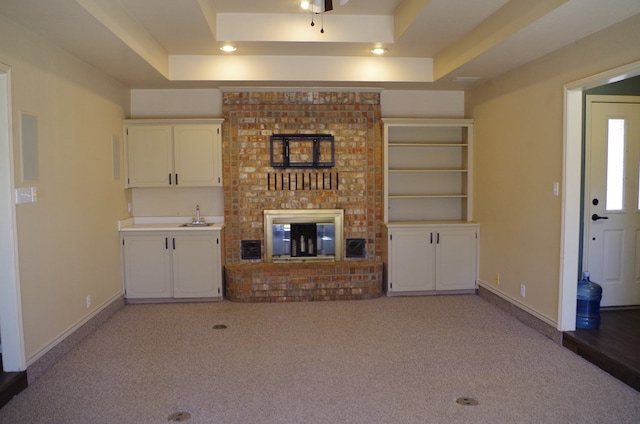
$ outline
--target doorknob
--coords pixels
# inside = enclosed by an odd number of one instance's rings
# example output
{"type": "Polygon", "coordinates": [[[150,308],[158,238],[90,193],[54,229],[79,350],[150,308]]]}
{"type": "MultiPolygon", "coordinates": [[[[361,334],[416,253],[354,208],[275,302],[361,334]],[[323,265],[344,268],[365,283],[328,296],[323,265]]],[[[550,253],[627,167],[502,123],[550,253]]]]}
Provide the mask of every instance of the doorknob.
{"type": "Polygon", "coordinates": [[[608,219],[608,217],[599,216],[598,214],[593,214],[591,218],[593,221],[597,221],[603,219],[608,219]]]}

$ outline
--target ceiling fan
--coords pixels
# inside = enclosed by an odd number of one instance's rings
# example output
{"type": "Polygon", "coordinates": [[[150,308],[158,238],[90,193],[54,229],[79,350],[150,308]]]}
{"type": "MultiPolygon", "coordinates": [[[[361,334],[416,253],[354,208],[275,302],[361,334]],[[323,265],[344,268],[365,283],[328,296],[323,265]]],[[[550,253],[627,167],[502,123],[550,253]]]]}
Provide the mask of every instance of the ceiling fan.
{"type": "MultiPolygon", "coordinates": [[[[310,0],[301,2],[301,6],[305,9],[307,9],[316,14],[327,12],[333,10],[333,0],[310,0]]],[[[339,6],[343,6],[350,0],[338,0],[339,6]]]]}
{"type": "MultiPolygon", "coordinates": [[[[323,17],[325,12],[332,11],[333,9],[333,0],[306,0],[301,2],[301,8],[312,11],[311,27],[316,26],[313,18],[313,14],[320,14],[322,19],[321,29],[320,33],[324,33],[323,17]]],[[[338,0],[340,6],[344,6],[349,0],[338,0]]]]}

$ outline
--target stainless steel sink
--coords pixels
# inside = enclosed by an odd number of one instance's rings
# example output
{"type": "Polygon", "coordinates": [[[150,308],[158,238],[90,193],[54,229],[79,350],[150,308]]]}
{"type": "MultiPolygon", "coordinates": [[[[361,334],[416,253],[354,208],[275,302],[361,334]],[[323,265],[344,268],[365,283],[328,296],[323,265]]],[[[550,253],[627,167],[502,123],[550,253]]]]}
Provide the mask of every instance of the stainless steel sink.
{"type": "Polygon", "coordinates": [[[214,223],[200,222],[192,222],[190,223],[186,223],[179,226],[181,227],[207,227],[212,225],[214,223]]]}

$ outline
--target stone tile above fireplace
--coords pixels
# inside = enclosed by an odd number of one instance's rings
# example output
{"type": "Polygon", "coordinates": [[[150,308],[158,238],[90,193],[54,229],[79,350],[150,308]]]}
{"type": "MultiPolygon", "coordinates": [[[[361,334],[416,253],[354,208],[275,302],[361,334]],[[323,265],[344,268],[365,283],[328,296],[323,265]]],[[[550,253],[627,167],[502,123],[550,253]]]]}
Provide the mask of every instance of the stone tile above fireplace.
{"type": "MultiPolygon", "coordinates": [[[[223,91],[223,112],[225,120],[223,134],[223,165],[226,233],[225,258],[227,264],[264,261],[267,250],[263,218],[263,210],[286,209],[308,210],[323,209],[340,209],[344,211],[343,235],[336,239],[337,250],[343,252],[346,239],[364,239],[366,256],[360,260],[381,260],[382,190],[382,151],[380,93],[353,90],[337,91],[308,91],[300,89],[289,91],[223,91]],[[277,169],[271,167],[270,138],[272,134],[319,134],[330,134],[334,137],[335,157],[334,167],[329,169],[277,169]],[[263,257],[259,259],[242,259],[241,240],[261,240],[263,257]]],[[[339,260],[345,260],[344,255],[340,252],[339,260]]]]}
{"type": "Polygon", "coordinates": [[[380,296],[382,292],[382,183],[383,177],[380,93],[349,90],[327,92],[295,90],[291,91],[223,91],[223,166],[225,213],[225,251],[226,297],[232,301],[251,302],[367,299],[380,296]],[[333,136],[334,160],[333,167],[319,169],[273,168],[271,161],[270,137],[274,134],[329,134],[333,136]],[[291,246],[291,226],[286,239],[290,244],[283,247],[278,261],[273,261],[274,243],[268,240],[263,211],[280,211],[275,215],[293,211],[304,217],[289,220],[295,224],[308,224],[319,220],[309,218],[319,211],[340,211],[341,225],[336,224],[332,259],[325,249],[318,255],[318,227],[296,228],[296,247],[291,246]],[[361,240],[364,246],[359,250],[364,256],[346,258],[344,254],[346,240],[361,240]],[[254,250],[263,253],[260,258],[243,254],[243,241],[252,241],[254,250]],[[301,244],[306,252],[299,252],[301,244]]]}

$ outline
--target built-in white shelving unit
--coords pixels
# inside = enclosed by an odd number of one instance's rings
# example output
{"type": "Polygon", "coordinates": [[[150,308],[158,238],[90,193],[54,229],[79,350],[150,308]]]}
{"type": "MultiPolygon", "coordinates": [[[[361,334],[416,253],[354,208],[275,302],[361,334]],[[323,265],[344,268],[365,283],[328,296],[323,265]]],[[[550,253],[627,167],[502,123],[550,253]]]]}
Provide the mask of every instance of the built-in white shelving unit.
{"type": "Polygon", "coordinates": [[[468,119],[384,118],[384,162],[385,176],[384,187],[385,209],[385,222],[412,221],[470,221],[472,217],[472,171],[473,121],[468,119]]]}
{"type": "Polygon", "coordinates": [[[384,255],[386,274],[385,286],[388,295],[429,294],[452,292],[476,292],[477,282],[479,224],[472,222],[473,166],[473,120],[464,119],[383,118],[384,128],[384,204],[385,236],[384,255]]]}

